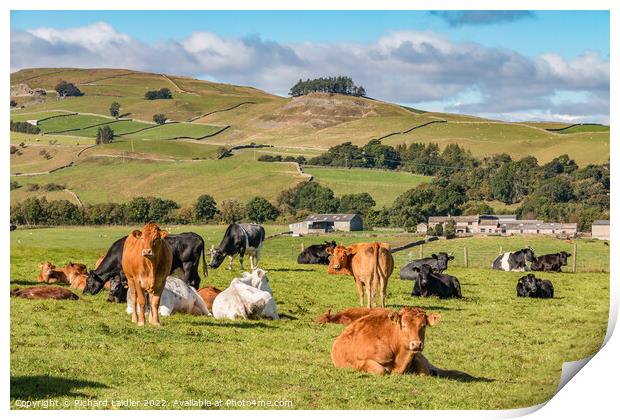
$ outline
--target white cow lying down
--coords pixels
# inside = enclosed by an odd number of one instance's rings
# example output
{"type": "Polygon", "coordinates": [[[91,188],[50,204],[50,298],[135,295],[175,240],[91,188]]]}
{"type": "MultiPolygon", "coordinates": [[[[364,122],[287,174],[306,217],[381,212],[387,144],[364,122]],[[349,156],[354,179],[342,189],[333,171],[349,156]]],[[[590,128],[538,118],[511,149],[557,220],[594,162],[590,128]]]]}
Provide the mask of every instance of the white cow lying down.
{"type": "Polygon", "coordinates": [[[236,278],[232,280],[229,287],[215,297],[212,307],[213,315],[216,319],[229,319],[233,320],[239,318],[245,319],[268,318],[278,320],[277,308],[265,270],[255,269],[252,273],[244,272],[242,278],[236,278]]]}
{"type": "MultiPolygon", "coordinates": [[[[165,286],[160,299],[159,314],[162,316],[169,316],[173,313],[177,312],[182,313],[188,313],[196,315],[211,315],[202,297],[198,294],[196,290],[180,279],[169,275],[166,280],[165,286]]],[[[127,313],[132,314],[131,298],[129,294],[127,296],[127,313]]],[[[146,305],[145,310],[148,314],[150,310],[150,306],[146,305]]]]}

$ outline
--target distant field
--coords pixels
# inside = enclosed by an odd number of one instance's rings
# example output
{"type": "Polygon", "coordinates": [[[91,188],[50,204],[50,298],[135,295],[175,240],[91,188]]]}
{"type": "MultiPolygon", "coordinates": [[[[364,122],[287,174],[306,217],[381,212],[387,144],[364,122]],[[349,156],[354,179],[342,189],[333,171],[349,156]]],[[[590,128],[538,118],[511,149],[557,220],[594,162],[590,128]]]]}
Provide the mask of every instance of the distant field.
{"type": "Polygon", "coordinates": [[[367,192],[374,198],[377,203],[377,207],[389,206],[393,203],[394,199],[404,192],[424,182],[430,182],[433,178],[426,176],[413,174],[405,172],[387,171],[380,170],[324,168],[304,166],[304,171],[314,176],[316,181],[332,189],[337,196],[348,194],[367,192]]]}
{"type": "Polygon", "coordinates": [[[587,124],[582,125],[576,125],[569,127],[556,131],[557,133],[564,134],[580,133],[587,132],[609,132],[611,127],[603,125],[587,124]]]}
{"type": "Polygon", "coordinates": [[[65,111],[52,111],[34,112],[30,112],[21,110],[20,112],[11,112],[11,120],[15,121],[40,120],[46,118],[70,114],[65,111]]]}
{"type": "Polygon", "coordinates": [[[90,153],[126,152],[139,153],[152,156],[155,155],[165,158],[167,157],[179,159],[206,158],[211,159],[216,157],[219,146],[186,141],[182,140],[151,140],[129,139],[120,138],[109,144],[101,145],[90,153]]]}
{"type": "MultiPolygon", "coordinates": [[[[80,129],[94,125],[113,121],[114,119],[97,116],[80,114],[82,115],[72,115],[56,117],[43,121],[38,125],[43,133],[66,131],[76,129],[80,129]]],[[[78,131],[70,133],[75,135],[78,131]]]]}
{"type": "MultiPolygon", "coordinates": [[[[329,239],[344,243],[377,240],[397,244],[414,238],[379,232],[358,232],[311,238],[282,237],[267,240],[262,249],[260,266],[267,270],[279,313],[290,317],[279,321],[253,320],[226,321],[177,313],[162,320],[162,328],[133,326],[123,305],[106,303],[106,295],[81,296],[79,301],[30,301],[11,298],[10,341],[11,408],[16,408],[16,399],[36,401],[67,400],[71,409],[75,400],[154,399],[171,401],[198,398],[209,400],[247,399],[292,401],[291,409],[492,409],[520,408],[540,404],[552,397],[557,389],[563,362],[589,357],[600,348],[607,328],[610,281],[609,273],[589,272],[544,274],[554,283],[555,299],[547,300],[516,298],[515,285],[521,274],[489,270],[490,260],[501,244],[506,249],[518,249],[530,244],[540,251],[565,249],[567,244],[551,238],[538,238],[537,243],[523,237],[450,240],[440,240],[424,248],[425,255],[438,249],[455,250],[457,258],[447,271],[460,279],[464,299],[411,298],[412,282],[398,280],[398,271],[410,257],[406,252],[395,253],[395,270],[388,284],[387,306],[392,309],[413,305],[442,315],[441,323],[426,331],[424,355],[440,368],[463,370],[483,380],[468,382],[404,375],[377,376],[334,367],[330,357],[331,345],[345,327],[333,324],[317,325],[311,321],[330,307],[335,311],[357,306],[357,294],[351,277],[327,275],[325,266],[298,265],[295,259],[301,246],[329,239]],[[462,247],[467,245],[472,260],[470,268],[462,267],[462,247]],[[122,368],[110,360],[122,360],[122,368]]],[[[114,240],[129,233],[135,226],[113,227],[66,227],[51,229],[19,229],[11,233],[10,288],[33,286],[40,261],[50,260],[60,265],[74,260],[91,266],[114,240]]],[[[610,250],[598,241],[577,241],[583,261],[589,259],[608,267],[610,250]]],[[[195,231],[204,237],[207,247],[220,240],[226,226],[164,226],[172,232],[195,231]]],[[[201,282],[224,289],[239,272],[237,259],[234,271],[209,269],[209,277],[201,282]]],[[[267,235],[284,230],[286,226],[267,226],[267,235]]]]}
{"type": "Polygon", "coordinates": [[[10,132],[10,143],[16,145],[21,143],[32,144],[39,144],[46,145],[50,144],[78,146],[83,145],[90,145],[95,144],[95,138],[90,138],[71,135],[30,134],[14,132],[10,132]]]}
{"type": "Polygon", "coordinates": [[[214,133],[223,128],[209,125],[184,123],[169,123],[133,134],[128,134],[127,137],[131,137],[150,140],[160,140],[171,139],[177,137],[184,137],[198,139],[214,133]]]}
{"type": "Polygon", "coordinates": [[[44,144],[28,146],[24,148],[19,147],[19,153],[12,154],[10,157],[11,167],[11,173],[27,173],[48,171],[65,165],[75,160],[76,154],[84,147],[54,146],[47,146],[44,144]],[[52,159],[45,159],[41,154],[44,150],[52,159]]]}
{"type": "Polygon", "coordinates": [[[185,162],[163,162],[125,158],[101,158],[91,157],[80,162],[77,166],[47,175],[27,177],[19,177],[19,181],[25,183],[46,183],[53,182],[65,184],[85,202],[96,203],[112,201],[123,202],[137,196],[155,196],[174,200],[184,205],[192,204],[200,194],[210,194],[219,202],[225,199],[236,199],[244,201],[259,195],[274,201],[280,191],[292,187],[305,178],[299,175],[292,164],[259,164],[242,158],[185,162]]]}

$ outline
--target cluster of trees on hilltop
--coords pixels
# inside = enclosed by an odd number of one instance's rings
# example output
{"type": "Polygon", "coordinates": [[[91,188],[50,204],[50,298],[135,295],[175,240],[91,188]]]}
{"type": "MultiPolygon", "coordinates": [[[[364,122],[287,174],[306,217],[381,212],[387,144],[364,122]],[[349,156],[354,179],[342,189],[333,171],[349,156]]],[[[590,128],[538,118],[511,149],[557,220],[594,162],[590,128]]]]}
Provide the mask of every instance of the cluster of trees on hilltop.
{"type": "Polygon", "coordinates": [[[345,76],[338,76],[336,77],[323,77],[315,79],[307,79],[304,81],[300,79],[290,90],[289,95],[293,96],[293,97],[305,95],[309,93],[315,92],[350,95],[357,96],[366,96],[366,92],[363,86],[356,86],[351,77],[345,76]]]}
{"type": "Polygon", "coordinates": [[[158,90],[154,90],[148,91],[145,94],[145,99],[149,100],[166,99],[172,99],[172,95],[170,89],[164,87],[158,90]]]}

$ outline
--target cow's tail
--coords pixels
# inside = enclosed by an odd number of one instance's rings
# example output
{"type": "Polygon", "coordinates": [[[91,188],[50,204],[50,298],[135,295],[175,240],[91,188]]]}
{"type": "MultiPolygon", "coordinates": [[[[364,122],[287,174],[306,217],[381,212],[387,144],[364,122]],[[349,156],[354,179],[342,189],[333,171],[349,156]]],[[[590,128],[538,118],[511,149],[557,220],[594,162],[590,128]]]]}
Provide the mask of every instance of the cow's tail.
{"type": "Polygon", "coordinates": [[[203,275],[206,277],[204,278],[208,277],[208,267],[205,258],[205,247],[204,242],[203,240],[202,253],[203,271],[203,275]]]}
{"type": "Polygon", "coordinates": [[[374,267],[372,272],[373,278],[371,282],[372,287],[371,292],[371,298],[373,299],[377,296],[380,279],[380,266],[379,262],[380,252],[380,246],[377,242],[373,242],[372,246],[373,250],[374,257],[374,267]]]}

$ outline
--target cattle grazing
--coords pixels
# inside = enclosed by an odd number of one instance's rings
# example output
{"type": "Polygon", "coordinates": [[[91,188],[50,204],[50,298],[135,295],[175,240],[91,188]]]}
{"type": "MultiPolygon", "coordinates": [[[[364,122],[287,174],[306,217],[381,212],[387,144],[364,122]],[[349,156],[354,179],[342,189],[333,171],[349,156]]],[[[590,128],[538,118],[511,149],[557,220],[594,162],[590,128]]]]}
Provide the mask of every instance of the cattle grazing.
{"type": "Polygon", "coordinates": [[[160,299],[168,276],[171,271],[173,256],[171,246],[163,239],[167,236],[167,232],[162,230],[153,222],[149,222],[140,230],[134,230],[125,240],[122,257],[122,269],[127,277],[129,288],[129,294],[132,301],[132,322],[136,322],[140,326],[144,325],[146,300],[145,293],[147,293],[150,306],[150,315],[149,322],[153,325],[159,326],[159,311],[160,299]]]}
{"type": "Polygon", "coordinates": [[[262,226],[255,224],[230,224],[226,230],[223,238],[218,248],[211,247],[211,260],[209,267],[216,269],[221,265],[227,255],[229,258],[229,269],[233,270],[233,256],[239,254],[240,269],[244,270],[243,263],[243,259],[246,252],[250,253],[250,263],[252,271],[258,267],[261,247],[265,238],[265,231],[262,226]]]}
{"type": "Polygon", "coordinates": [[[252,273],[244,272],[242,278],[236,278],[232,280],[229,287],[217,295],[213,302],[212,310],[213,316],[217,319],[248,319],[267,318],[278,320],[279,316],[277,312],[277,308],[266,272],[260,269],[256,269],[252,273]]]}
{"type": "Polygon", "coordinates": [[[202,297],[209,311],[212,311],[213,303],[215,299],[222,291],[216,287],[208,286],[198,290],[198,294],[202,297]]]}
{"type": "Polygon", "coordinates": [[[336,247],[336,242],[334,241],[328,242],[326,241],[322,244],[318,244],[312,245],[302,251],[299,255],[297,259],[298,264],[316,264],[329,265],[329,260],[330,254],[327,249],[332,249],[336,247]]]}
{"type": "Polygon", "coordinates": [[[422,266],[413,268],[413,270],[419,274],[419,278],[415,282],[411,295],[424,297],[435,296],[442,298],[462,298],[460,283],[456,277],[450,275],[442,274],[432,269],[430,265],[424,264],[422,266]]]}
{"type": "Polygon", "coordinates": [[[536,278],[533,274],[529,274],[519,279],[516,288],[518,297],[547,298],[553,298],[554,294],[554,289],[552,283],[547,280],[543,280],[536,278]]]}
{"type": "Polygon", "coordinates": [[[530,267],[532,271],[549,271],[562,272],[561,267],[567,265],[567,260],[571,255],[569,252],[562,251],[554,254],[549,254],[538,257],[532,263],[530,267]]]}
{"type": "Polygon", "coordinates": [[[434,270],[441,273],[448,268],[448,262],[455,257],[445,252],[441,252],[437,254],[433,254],[428,258],[424,258],[412,261],[400,269],[400,278],[403,280],[417,280],[419,276],[418,272],[413,269],[418,268],[425,264],[429,265],[434,270]]]}
{"type": "Polygon", "coordinates": [[[384,308],[369,308],[361,307],[359,308],[351,308],[332,314],[330,309],[316,319],[315,323],[321,324],[326,323],[334,323],[348,325],[356,320],[368,315],[375,314],[386,313],[391,310],[384,308]]]}
{"type": "Polygon", "coordinates": [[[507,252],[500,255],[495,259],[491,267],[496,270],[511,271],[525,271],[528,269],[527,262],[533,263],[536,258],[532,249],[528,247],[515,252],[507,252]]]}
{"type": "Polygon", "coordinates": [[[37,286],[23,289],[17,288],[11,291],[11,296],[16,297],[35,300],[44,299],[67,300],[78,300],[79,298],[76,294],[65,288],[57,286],[37,286]]]}
{"type": "MultiPolygon", "coordinates": [[[[174,313],[186,313],[196,315],[210,315],[211,313],[205,302],[195,289],[180,279],[169,275],[166,280],[164,288],[162,292],[158,311],[160,316],[169,316],[174,313]]],[[[127,302],[127,313],[132,315],[133,307],[130,295],[127,302]]],[[[144,310],[148,313],[150,309],[148,303],[144,310]]]]}
{"type": "MultiPolygon", "coordinates": [[[[127,280],[122,268],[122,254],[125,241],[127,237],[123,237],[114,242],[99,265],[89,273],[85,293],[96,294],[102,289],[106,281],[110,280],[110,292],[108,301],[120,303],[126,301],[127,285],[127,280]]],[[[208,275],[204,252],[204,241],[198,234],[191,232],[176,234],[169,234],[163,239],[171,246],[173,257],[171,272],[177,269],[183,270],[183,280],[195,288],[199,287],[200,279],[198,272],[201,255],[203,263],[203,275],[208,275]]]]}
{"type": "Polygon", "coordinates": [[[434,326],[440,321],[440,314],[427,314],[420,308],[404,308],[397,312],[392,311],[367,315],[351,323],[337,338],[332,347],[331,357],[334,365],[339,368],[351,368],[381,375],[393,373],[404,374],[416,354],[424,350],[425,326],[434,326]]]}
{"type": "Polygon", "coordinates": [[[371,308],[373,300],[376,300],[378,287],[380,287],[381,297],[381,307],[385,307],[385,297],[387,290],[388,280],[394,268],[394,263],[389,244],[373,242],[374,243],[361,243],[352,245],[347,247],[341,246],[337,246],[328,251],[332,256],[328,269],[328,274],[338,274],[353,275],[358,290],[360,306],[364,306],[364,286],[366,289],[366,293],[367,307],[371,308]]]}

